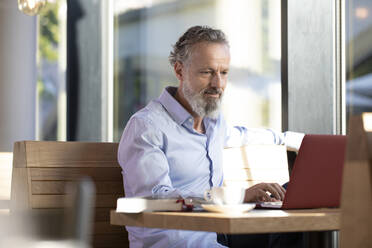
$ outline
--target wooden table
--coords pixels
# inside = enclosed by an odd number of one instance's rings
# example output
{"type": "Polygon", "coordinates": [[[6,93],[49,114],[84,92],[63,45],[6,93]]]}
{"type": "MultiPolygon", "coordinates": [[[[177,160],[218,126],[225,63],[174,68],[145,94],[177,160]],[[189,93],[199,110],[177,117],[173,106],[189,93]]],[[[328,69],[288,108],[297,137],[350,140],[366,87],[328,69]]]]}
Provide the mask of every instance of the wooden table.
{"type": "Polygon", "coordinates": [[[285,211],[279,210],[253,210],[247,213],[240,214],[236,215],[204,212],[151,212],[135,214],[119,213],[112,209],[110,215],[110,221],[112,225],[121,225],[154,228],[177,229],[187,230],[206,231],[229,234],[270,233],[274,232],[331,231],[340,229],[340,209],[309,209],[307,210],[289,210],[285,211]]]}

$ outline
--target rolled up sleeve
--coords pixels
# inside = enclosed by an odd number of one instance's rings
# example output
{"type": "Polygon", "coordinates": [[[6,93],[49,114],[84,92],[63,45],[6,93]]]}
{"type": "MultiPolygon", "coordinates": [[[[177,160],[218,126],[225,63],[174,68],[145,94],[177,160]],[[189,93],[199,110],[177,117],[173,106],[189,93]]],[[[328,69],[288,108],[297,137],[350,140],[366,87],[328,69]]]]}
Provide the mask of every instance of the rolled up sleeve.
{"type": "Polygon", "coordinates": [[[304,135],[303,133],[292,132],[288,131],[283,133],[271,129],[257,128],[249,128],[238,126],[226,126],[225,147],[237,147],[252,144],[268,144],[285,145],[288,150],[294,151],[298,151],[302,142],[304,135]]]}

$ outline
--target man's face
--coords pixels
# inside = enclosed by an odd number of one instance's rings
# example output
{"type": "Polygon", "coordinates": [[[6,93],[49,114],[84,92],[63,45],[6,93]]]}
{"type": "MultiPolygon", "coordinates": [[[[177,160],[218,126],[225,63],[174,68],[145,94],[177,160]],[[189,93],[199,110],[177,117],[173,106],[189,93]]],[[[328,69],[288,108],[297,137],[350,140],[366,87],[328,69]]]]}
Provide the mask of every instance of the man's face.
{"type": "Polygon", "coordinates": [[[223,93],[227,83],[227,78],[230,61],[229,47],[225,44],[217,43],[202,42],[194,45],[190,56],[181,66],[181,70],[180,75],[177,75],[180,81],[180,85],[181,91],[184,97],[188,102],[194,112],[200,116],[204,117],[205,116],[216,118],[219,112],[219,107],[222,99],[223,93]]]}

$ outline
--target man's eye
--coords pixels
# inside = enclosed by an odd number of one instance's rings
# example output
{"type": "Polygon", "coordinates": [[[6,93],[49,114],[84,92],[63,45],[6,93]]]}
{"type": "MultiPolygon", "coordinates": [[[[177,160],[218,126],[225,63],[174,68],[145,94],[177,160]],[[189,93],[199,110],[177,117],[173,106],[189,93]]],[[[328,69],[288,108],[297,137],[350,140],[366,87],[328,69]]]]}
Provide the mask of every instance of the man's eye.
{"type": "Polygon", "coordinates": [[[221,74],[223,75],[227,75],[228,73],[228,71],[222,71],[221,74]]]}
{"type": "Polygon", "coordinates": [[[210,74],[212,72],[210,71],[203,71],[200,73],[205,74],[210,74]]]}

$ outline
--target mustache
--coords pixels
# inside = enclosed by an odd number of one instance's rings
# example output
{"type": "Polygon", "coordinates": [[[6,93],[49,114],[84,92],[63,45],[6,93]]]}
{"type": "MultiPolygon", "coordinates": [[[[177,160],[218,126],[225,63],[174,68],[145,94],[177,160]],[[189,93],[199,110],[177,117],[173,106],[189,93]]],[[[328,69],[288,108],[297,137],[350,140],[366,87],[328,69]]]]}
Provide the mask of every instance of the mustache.
{"type": "Polygon", "coordinates": [[[217,94],[221,95],[223,93],[222,89],[214,87],[210,87],[212,88],[207,88],[201,91],[201,94],[217,94]]]}

